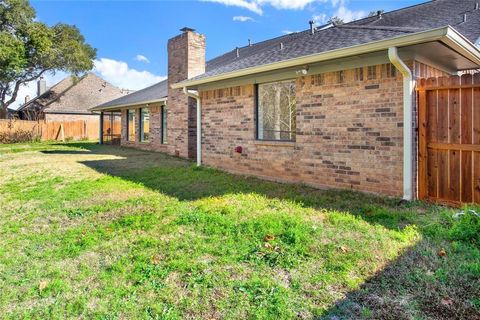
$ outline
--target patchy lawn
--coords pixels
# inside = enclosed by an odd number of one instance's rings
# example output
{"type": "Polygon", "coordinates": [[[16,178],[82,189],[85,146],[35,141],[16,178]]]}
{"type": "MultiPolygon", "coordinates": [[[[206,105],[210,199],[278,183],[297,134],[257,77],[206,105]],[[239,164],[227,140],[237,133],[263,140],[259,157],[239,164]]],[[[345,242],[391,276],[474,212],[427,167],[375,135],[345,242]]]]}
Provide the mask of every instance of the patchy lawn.
{"type": "Polygon", "coordinates": [[[420,203],[401,204],[395,199],[389,199],[348,191],[322,191],[298,185],[277,184],[195,167],[189,162],[160,154],[84,143],[54,144],[0,145],[0,316],[9,319],[29,318],[170,319],[198,318],[209,319],[319,319],[480,319],[480,221],[469,214],[453,220],[452,216],[457,210],[420,203]]]}

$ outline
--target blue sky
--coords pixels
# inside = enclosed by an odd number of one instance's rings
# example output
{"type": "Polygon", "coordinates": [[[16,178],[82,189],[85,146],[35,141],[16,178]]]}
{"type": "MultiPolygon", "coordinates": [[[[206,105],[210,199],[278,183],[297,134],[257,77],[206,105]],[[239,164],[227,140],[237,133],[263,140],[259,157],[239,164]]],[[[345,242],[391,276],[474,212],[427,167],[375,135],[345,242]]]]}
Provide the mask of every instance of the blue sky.
{"type": "MultiPolygon", "coordinates": [[[[388,11],[423,2],[423,0],[189,0],[127,1],[63,1],[34,1],[30,2],[37,12],[37,19],[50,25],[60,22],[76,25],[89,43],[98,50],[95,72],[114,85],[130,89],[139,89],[159,81],[165,77],[167,72],[167,53],[166,48],[168,39],[178,34],[181,27],[189,26],[206,35],[207,43],[207,60],[236,47],[246,45],[249,39],[256,42],[278,36],[288,32],[307,29],[309,20],[314,19],[320,24],[335,15],[342,17],[346,21],[363,17],[371,11],[381,9],[388,11]]],[[[52,85],[66,75],[60,74],[47,76],[48,85],[52,85]]],[[[24,94],[32,94],[33,86],[23,89],[24,94]]]]}

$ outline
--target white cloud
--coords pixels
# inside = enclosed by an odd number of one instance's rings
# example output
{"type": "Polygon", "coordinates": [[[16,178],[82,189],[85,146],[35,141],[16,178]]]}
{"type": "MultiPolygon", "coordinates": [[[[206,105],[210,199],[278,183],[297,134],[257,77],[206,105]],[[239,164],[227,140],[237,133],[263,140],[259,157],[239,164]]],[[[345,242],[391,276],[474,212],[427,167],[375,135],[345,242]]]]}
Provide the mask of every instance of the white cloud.
{"type": "Polygon", "coordinates": [[[263,6],[269,5],[277,9],[290,9],[297,10],[304,9],[308,5],[317,2],[323,2],[332,1],[337,2],[340,0],[201,0],[199,1],[220,3],[227,6],[235,6],[241,8],[246,9],[255,13],[259,15],[263,15],[263,6]]]}
{"type": "Polygon", "coordinates": [[[139,54],[135,56],[135,60],[138,61],[148,63],[150,63],[150,60],[146,57],[143,55],[139,54]]]}
{"type": "Polygon", "coordinates": [[[260,5],[264,5],[267,4],[277,9],[293,9],[295,10],[302,9],[309,4],[314,3],[312,2],[316,2],[319,0],[256,0],[260,5]]]}
{"type": "Polygon", "coordinates": [[[245,16],[234,16],[233,19],[233,21],[245,22],[249,21],[253,21],[255,20],[251,17],[245,16]]]}
{"type": "Polygon", "coordinates": [[[284,30],[281,32],[284,34],[290,34],[298,32],[298,31],[284,30]]]}
{"type": "Polygon", "coordinates": [[[313,14],[312,19],[316,25],[322,25],[326,23],[328,19],[327,15],[324,13],[319,13],[321,14],[314,15],[313,14]]]}
{"type": "Polygon", "coordinates": [[[248,1],[246,0],[201,0],[199,1],[210,2],[220,3],[229,6],[234,6],[246,9],[260,15],[264,14],[263,13],[263,11],[255,0],[248,1]]]}
{"type": "Polygon", "coordinates": [[[334,14],[334,16],[336,16],[340,18],[345,22],[349,22],[355,20],[357,20],[363,18],[367,16],[367,12],[366,12],[362,10],[351,10],[349,9],[342,3],[338,8],[334,14]]]}
{"type": "Polygon", "coordinates": [[[126,62],[105,58],[101,58],[94,61],[95,65],[94,71],[102,77],[106,81],[118,87],[126,89],[137,90],[144,88],[167,78],[164,76],[159,76],[147,71],[141,71],[130,68],[126,62]]]}

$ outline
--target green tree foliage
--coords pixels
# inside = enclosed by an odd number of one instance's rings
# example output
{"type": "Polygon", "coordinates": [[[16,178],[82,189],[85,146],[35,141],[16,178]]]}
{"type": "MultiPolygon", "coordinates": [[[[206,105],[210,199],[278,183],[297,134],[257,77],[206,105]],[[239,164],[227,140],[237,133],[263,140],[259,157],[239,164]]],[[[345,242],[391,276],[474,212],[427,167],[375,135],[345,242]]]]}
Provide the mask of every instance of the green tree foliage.
{"type": "Polygon", "coordinates": [[[334,16],[330,18],[327,22],[329,24],[337,25],[341,25],[344,24],[344,20],[341,18],[337,16],[334,16]]]}
{"type": "Polygon", "coordinates": [[[86,43],[84,38],[77,27],[60,23],[53,26],[49,26],[35,20],[36,13],[27,0],[0,0],[0,111],[5,109],[16,100],[18,91],[23,84],[41,77],[47,71],[63,71],[76,74],[93,69],[93,60],[96,56],[96,50],[86,43]]]}
{"type": "Polygon", "coordinates": [[[377,16],[380,14],[378,13],[383,14],[384,12],[384,10],[378,10],[374,11],[370,11],[367,17],[372,17],[377,16]]]}

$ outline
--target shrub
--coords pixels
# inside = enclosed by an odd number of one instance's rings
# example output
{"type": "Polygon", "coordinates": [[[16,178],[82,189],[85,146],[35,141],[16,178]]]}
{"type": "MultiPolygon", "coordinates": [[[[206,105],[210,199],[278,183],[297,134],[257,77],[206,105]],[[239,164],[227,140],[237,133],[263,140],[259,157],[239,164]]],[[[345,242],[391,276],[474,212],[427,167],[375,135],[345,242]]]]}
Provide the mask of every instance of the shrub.
{"type": "Polygon", "coordinates": [[[480,217],[466,209],[464,214],[458,216],[454,221],[449,231],[449,237],[453,240],[468,242],[478,245],[480,245],[480,217]]]}
{"type": "Polygon", "coordinates": [[[31,131],[23,130],[17,130],[15,131],[8,131],[0,132],[0,143],[6,144],[11,143],[31,142],[39,140],[39,137],[31,131]]]}

